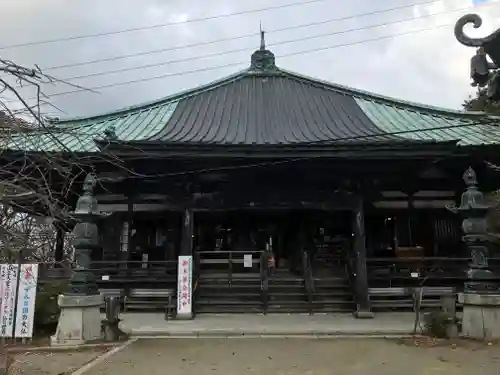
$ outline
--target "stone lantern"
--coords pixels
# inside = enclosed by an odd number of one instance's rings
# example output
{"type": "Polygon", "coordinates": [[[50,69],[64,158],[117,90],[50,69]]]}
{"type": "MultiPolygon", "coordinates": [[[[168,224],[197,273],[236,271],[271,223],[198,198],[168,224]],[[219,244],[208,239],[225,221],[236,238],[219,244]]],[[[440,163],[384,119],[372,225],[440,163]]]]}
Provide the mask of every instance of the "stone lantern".
{"type": "Polygon", "coordinates": [[[101,328],[100,307],[103,301],[98,289],[93,272],[90,270],[92,250],[99,248],[99,240],[97,222],[102,216],[97,210],[97,201],[93,194],[97,179],[95,175],[91,173],[86,176],[83,187],[83,193],[78,200],[73,214],[77,222],[73,231],[74,236],[75,260],[76,265],[66,293],[59,296],[58,301],[61,311],[57,329],[55,334],[52,338],[52,344],[58,345],[79,344],[101,338],[101,328]]]}
{"type": "Polygon", "coordinates": [[[463,315],[462,328],[463,334],[471,338],[482,339],[500,338],[500,286],[495,280],[495,276],[488,266],[488,248],[489,242],[486,215],[489,210],[493,208],[485,202],[483,193],[477,187],[476,174],[470,166],[463,175],[463,179],[467,187],[461,198],[460,206],[447,207],[450,211],[459,215],[462,219],[463,241],[472,260],[467,271],[467,280],[464,286],[464,292],[459,294],[459,300],[463,305],[463,315]]]}

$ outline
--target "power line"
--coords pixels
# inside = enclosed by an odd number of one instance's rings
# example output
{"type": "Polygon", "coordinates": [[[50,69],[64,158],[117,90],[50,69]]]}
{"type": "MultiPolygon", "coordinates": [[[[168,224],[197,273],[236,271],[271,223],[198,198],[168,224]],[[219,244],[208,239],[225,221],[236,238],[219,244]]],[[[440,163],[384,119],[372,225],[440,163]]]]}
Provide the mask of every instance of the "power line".
{"type": "MultiPolygon", "coordinates": [[[[248,51],[248,48],[240,48],[198,56],[160,62],[158,63],[148,64],[112,70],[109,70],[64,78],[60,79],[67,82],[80,79],[117,73],[121,73],[135,70],[163,66],[181,62],[192,61],[205,58],[216,57],[229,54],[248,51]]],[[[269,46],[275,46],[299,42],[302,41],[315,39],[352,32],[366,30],[410,21],[432,17],[437,15],[450,13],[465,10],[470,8],[470,6],[462,7],[462,8],[425,15],[417,17],[409,17],[404,19],[367,26],[332,32],[309,36],[296,39],[291,39],[269,44],[269,46]]]]}
{"type": "MultiPolygon", "coordinates": [[[[86,65],[104,62],[108,62],[123,59],[159,53],[207,45],[228,41],[237,40],[257,36],[258,32],[234,37],[230,37],[211,41],[196,43],[180,46],[164,48],[129,54],[122,55],[106,58],[91,60],[80,62],[48,67],[44,68],[45,71],[86,65]]],[[[416,6],[430,4],[437,2],[442,0],[430,0],[422,2],[414,3],[409,5],[399,6],[371,12],[360,13],[355,15],[348,16],[320,21],[292,26],[268,31],[267,29],[265,33],[274,33],[315,26],[352,19],[355,18],[373,15],[409,8],[416,6]]],[[[468,9],[471,7],[469,6],[462,9],[468,9]]],[[[493,4],[485,4],[485,6],[489,6],[493,4]]]]}
{"type": "Polygon", "coordinates": [[[68,41],[107,36],[153,29],[157,28],[161,28],[174,25],[199,22],[247,14],[258,13],[266,11],[286,8],[306,5],[323,2],[328,0],[307,0],[298,2],[291,3],[262,8],[236,12],[198,18],[182,21],[177,21],[153,25],[105,32],[73,36],[62,38],[38,41],[4,46],[0,46],[0,50],[3,50],[30,46],[68,41]]]}
{"type": "MultiPolygon", "coordinates": [[[[310,146],[321,144],[326,145],[330,144],[333,146],[339,143],[350,141],[361,140],[391,136],[395,136],[414,133],[444,130],[479,126],[486,125],[499,129],[499,125],[487,124],[481,121],[477,121],[467,124],[438,126],[436,127],[397,131],[393,132],[381,133],[366,135],[344,137],[333,140],[317,141],[304,143],[300,145],[312,145],[310,146]]],[[[262,167],[295,162],[315,159],[320,158],[317,156],[307,156],[288,159],[262,162],[244,165],[207,168],[188,171],[168,173],[149,175],[145,175],[134,172],[134,175],[127,177],[130,178],[147,178],[170,177],[211,172],[262,167]]],[[[198,156],[195,154],[180,154],[177,156],[198,156]]],[[[154,157],[154,154],[149,153],[147,157],[154,157]]],[[[172,158],[172,154],[164,157],[172,158]]]]}
{"type": "MultiPolygon", "coordinates": [[[[145,82],[176,76],[180,76],[195,73],[215,70],[225,68],[238,66],[244,64],[248,64],[248,61],[238,62],[215,66],[174,73],[163,74],[156,76],[120,82],[83,89],[78,89],[57,93],[49,94],[45,94],[45,97],[53,97],[72,94],[92,90],[97,90],[121,86],[137,83],[145,82]]],[[[281,55],[280,58],[288,57],[328,50],[350,46],[387,39],[428,31],[435,30],[453,25],[455,23],[448,23],[432,27],[415,30],[407,32],[384,36],[347,43],[333,45],[333,46],[305,50],[281,55]]],[[[15,102],[16,100],[7,99],[3,102],[15,102]]],[[[36,99],[36,97],[25,99],[30,100],[36,99]]]]}
{"type": "MultiPolygon", "coordinates": [[[[451,129],[468,128],[479,126],[487,126],[500,130],[498,124],[487,123],[484,121],[475,121],[470,123],[455,125],[457,124],[407,130],[402,130],[391,132],[385,132],[363,135],[344,137],[332,140],[325,140],[300,143],[295,144],[296,146],[303,145],[311,146],[318,145],[330,145],[335,146],[350,141],[375,139],[390,136],[398,136],[408,134],[437,131],[442,131],[451,129]]],[[[308,160],[319,158],[318,156],[305,156],[281,160],[267,161],[237,166],[233,165],[222,167],[207,168],[188,171],[148,175],[140,174],[136,172],[127,178],[146,178],[169,177],[210,172],[249,168],[262,167],[308,160]]],[[[169,158],[182,156],[195,157],[200,154],[184,153],[164,155],[160,154],[158,156],[151,152],[144,156],[148,158],[155,157],[169,158]]],[[[78,133],[75,126],[75,135],[82,135],[94,138],[96,134],[90,133],[78,133]]],[[[140,148],[125,144],[125,145],[136,151],[143,151],[140,148]]],[[[57,134],[71,134],[59,128],[57,134]]],[[[142,158],[130,157],[123,161],[137,160],[142,158]]],[[[405,139],[410,142],[412,139],[405,139]]],[[[111,155],[105,151],[105,154],[111,155]]]]}

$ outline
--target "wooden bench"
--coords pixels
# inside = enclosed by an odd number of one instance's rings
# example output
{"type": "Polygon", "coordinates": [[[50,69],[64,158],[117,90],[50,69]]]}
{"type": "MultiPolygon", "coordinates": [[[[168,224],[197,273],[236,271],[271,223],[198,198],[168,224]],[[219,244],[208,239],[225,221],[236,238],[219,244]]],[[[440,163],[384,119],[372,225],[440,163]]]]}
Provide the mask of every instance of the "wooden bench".
{"type": "Polygon", "coordinates": [[[406,289],[408,288],[398,287],[390,287],[386,288],[369,288],[368,293],[371,297],[372,295],[377,296],[392,296],[390,295],[398,296],[402,296],[406,294],[406,289]]]}
{"type": "Polygon", "coordinates": [[[124,312],[128,311],[132,309],[140,310],[141,309],[160,309],[164,311],[166,320],[173,316],[173,312],[175,308],[173,302],[173,298],[175,295],[175,289],[162,289],[140,288],[132,288],[124,299],[124,312]]]}
{"type": "Polygon", "coordinates": [[[406,288],[400,287],[390,287],[386,288],[369,288],[368,292],[369,298],[371,304],[373,309],[396,309],[411,308],[413,305],[411,295],[406,288]]]}
{"type": "MultiPolygon", "coordinates": [[[[368,293],[371,304],[375,308],[413,308],[415,305],[415,300],[418,295],[419,287],[391,287],[387,288],[369,288],[368,293]]],[[[430,307],[442,307],[443,303],[443,298],[456,295],[453,287],[421,287],[422,299],[419,307],[429,308],[430,307]]]]}

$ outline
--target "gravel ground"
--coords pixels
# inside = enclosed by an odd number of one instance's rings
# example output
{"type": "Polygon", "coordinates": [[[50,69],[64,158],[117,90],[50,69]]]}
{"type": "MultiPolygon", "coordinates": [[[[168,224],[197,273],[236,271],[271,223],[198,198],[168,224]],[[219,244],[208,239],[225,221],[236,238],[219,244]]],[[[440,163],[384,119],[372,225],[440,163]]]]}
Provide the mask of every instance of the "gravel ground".
{"type": "Polygon", "coordinates": [[[138,374],[157,375],[184,375],[223,374],[240,375],[244,374],[275,375],[336,375],[395,375],[452,374],[457,375],[479,373],[483,375],[500,375],[500,346],[496,345],[489,346],[470,342],[460,342],[456,344],[438,345],[434,343],[367,339],[310,339],[302,338],[252,339],[248,338],[208,339],[158,339],[140,340],[89,370],[85,375],[134,375],[138,374]]]}
{"type": "Polygon", "coordinates": [[[108,349],[92,349],[87,350],[68,352],[51,352],[43,353],[31,352],[15,354],[14,360],[8,375],[64,375],[69,374],[95,358],[108,349]]]}

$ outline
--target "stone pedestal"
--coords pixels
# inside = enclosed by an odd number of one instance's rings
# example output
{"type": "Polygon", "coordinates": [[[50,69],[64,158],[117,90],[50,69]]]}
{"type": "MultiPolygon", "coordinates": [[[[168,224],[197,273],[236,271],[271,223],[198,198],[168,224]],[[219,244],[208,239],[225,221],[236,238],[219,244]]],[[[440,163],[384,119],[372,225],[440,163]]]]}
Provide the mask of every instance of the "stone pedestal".
{"type": "Polygon", "coordinates": [[[101,295],[78,296],[74,295],[60,295],[58,299],[58,303],[61,309],[60,317],[55,335],[51,337],[51,345],[77,345],[101,339],[101,324],[100,309],[103,299],[101,295]]]}
{"type": "Polygon", "coordinates": [[[357,309],[353,314],[355,318],[360,319],[370,319],[374,318],[374,313],[368,310],[365,310],[357,309]]]}
{"type": "Polygon", "coordinates": [[[467,337],[475,339],[488,340],[500,338],[500,294],[487,294],[465,293],[460,293],[458,297],[459,302],[463,304],[462,334],[467,337]]]}

